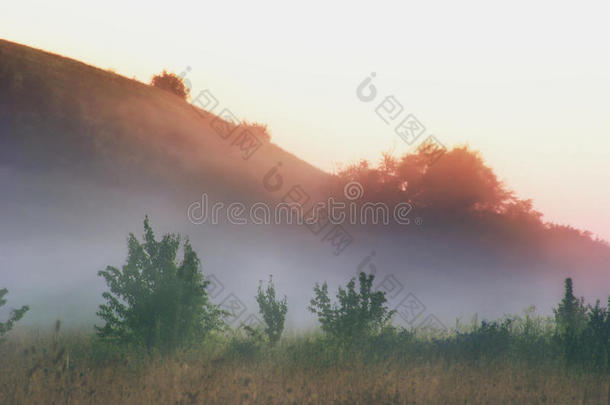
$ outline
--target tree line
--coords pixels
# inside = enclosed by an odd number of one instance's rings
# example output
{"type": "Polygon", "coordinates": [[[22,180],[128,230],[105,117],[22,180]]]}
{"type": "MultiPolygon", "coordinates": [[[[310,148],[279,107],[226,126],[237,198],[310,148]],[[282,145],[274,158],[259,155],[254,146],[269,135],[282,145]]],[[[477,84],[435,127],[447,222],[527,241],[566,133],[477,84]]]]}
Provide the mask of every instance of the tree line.
{"type": "MultiPolygon", "coordinates": [[[[128,254],[126,262],[120,269],[112,266],[98,272],[109,288],[102,295],[105,301],[96,313],[104,322],[104,326],[95,326],[97,337],[103,341],[121,345],[143,347],[149,352],[168,352],[204,341],[211,335],[229,329],[224,319],[228,313],[212,302],[207,292],[208,282],[202,273],[200,260],[189,241],[176,234],[166,234],[157,240],[147,216],[144,221],[144,233],[142,242],[131,233],[128,239],[128,254]]],[[[537,347],[563,359],[569,365],[579,364],[610,372],[610,296],[605,307],[598,301],[593,305],[585,304],[584,299],[575,297],[572,278],[565,279],[565,291],[562,299],[554,310],[554,327],[552,333],[546,335],[536,331],[530,318],[517,330],[511,318],[500,321],[485,321],[466,332],[457,331],[450,337],[433,337],[432,341],[438,352],[464,353],[471,357],[487,356],[512,350],[519,346],[521,351],[537,347]]],[[[334,300],[330,296],[327,283],[315,284],[308,310],[316,315],[325,337],[339,347],[359,347],[372,341],[382,346],[389,342],[382,340],[391,336],[392,343],[412,341],[417,331],[393,327],[391,321],[395,311],[387,308],[385,292],[374,290],[374,275],[361,272],[356,279],[351,279],[345,287],[339,287],[334,300]]],[[[264,323],[263,327],[244,326],[248,339],[256,344],[277,345],[284,331],[285,320],[288,309],[286,296],[278,297],[271,276],[265,286],[261,280],[255,297],[264,323]]],[[[0,325],[0,340],[25,314],[30,307],[24,306],[11,312],[8,320],[0,325]]],[[[0,307],[6,304],[4,297],[9,291],[3,288],[0,292],[0,307]]]]}

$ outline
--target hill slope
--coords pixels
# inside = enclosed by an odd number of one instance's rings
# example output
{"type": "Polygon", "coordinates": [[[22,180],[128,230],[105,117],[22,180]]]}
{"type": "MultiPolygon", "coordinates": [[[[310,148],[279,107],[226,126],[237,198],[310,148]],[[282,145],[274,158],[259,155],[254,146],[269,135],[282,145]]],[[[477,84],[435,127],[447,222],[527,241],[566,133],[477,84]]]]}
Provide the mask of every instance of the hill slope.
{"type": "Polygon", "coordinates": [[[213,129],[223,126],[226,122],[164,91],[95,67],[57,55],[0,40],[0,161],[7,165],[36,170],[62,169],[78,170],[84,175],[108,182],[124,183],[127,172],[146,176],[155,183],[162,181],[188,183],[203,189],[241,190],[247,194],[262,192],[261,180],[265,172],[278,162],[282,162],[286,175],[300,178],[302,182],[317,183],[325,181],[328,175],[269,142],[261,142],[261,146],[246,160],[243,155],[251,152],[240,150],[241,141],[239,128],[226,140],[213,129]]]}

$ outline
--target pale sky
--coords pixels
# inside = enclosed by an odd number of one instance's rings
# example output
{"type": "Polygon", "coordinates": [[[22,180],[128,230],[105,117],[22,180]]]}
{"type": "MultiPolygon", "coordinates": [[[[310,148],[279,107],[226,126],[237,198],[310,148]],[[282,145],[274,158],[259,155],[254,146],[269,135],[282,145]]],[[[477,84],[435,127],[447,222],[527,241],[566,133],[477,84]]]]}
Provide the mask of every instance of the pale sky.
{"type": "Polygon", "coordinates": [[[588,229],[610,241],[610,217],[604,210],[610,206],[610,39],[609,2],[523,2],[459,1],[377,2],[360,5],[353,2],[308,1],[304,2],[214,2],[190,1],[155,3],[148,1],[18,1],[4,1],[0,7],[0,37],[71,57],[145,82],[164,68],[179,74],[188,66],[194,94],[206,88],[240,118],[268,123],[275,143],[324,170],[362,158],[377,160],[380,152],[394,148],[397,154],[408,151],[406,144],[375,113],[375,107],[384,96],[392,95],[424,124],[428,131],[449,147],[465,143],[480,151],[496,172],[521,197],[534,199],[535,207],[553,221],[588,229]],[[373,71],[379,96],[368,105],[356,97],[356,86],[373,71]]]}

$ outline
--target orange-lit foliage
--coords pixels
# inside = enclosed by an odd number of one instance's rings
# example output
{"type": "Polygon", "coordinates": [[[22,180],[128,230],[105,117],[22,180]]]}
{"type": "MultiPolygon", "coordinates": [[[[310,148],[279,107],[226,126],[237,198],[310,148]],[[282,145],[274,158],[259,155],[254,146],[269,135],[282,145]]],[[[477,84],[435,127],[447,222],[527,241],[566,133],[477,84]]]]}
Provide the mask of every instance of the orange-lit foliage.
{"type": "Polygon", "coordinates": [[[341,195],[341,188],[347,181],[357,181],[363,186],[364,196],[357,203],[374,202],[383,202],[391,206],[406,202],[413,206],[429,225],[436,224],[443,229],[451,224],[458,225],[464,235],[471,231],[481,236],[485,234],[489,235],[499,232],[504,235],[523,240],[530,240],[540,233],[551,229],[542,222],[542,214],[534,210],[532,201],[520,199],[499,180],[491,168],[486,165],[479,153],[464,146],[456,147],[443,153],[440,159],[430,159],[436,152],[432,147],[421,148],[416,152],[397,158],[385,152],[376,166],[372,166],[366,161],[362,160],[347,167],[337,173],[337,183],[334,190],[336,194],[341,195]]]}
{"type": "Polygon", "coordinates": [[[154,86],[170,92],[186,100],[190,93],[190,89],[185,86],[182,78],[173,73],[169,73],[164,69],[162,73],[158,75],[153,76],[150,84],[154,86]]]}
{"type": "MultiPolygon", "coordinates": [[[[479,153],[466,146],[460,146],[444,152],[441,158],[435,161],[430,159],[431,149],[425,148],[398,158],[385,152],[376,166],[364,160],[352,164],[338,171],[332,192],[337,196],[342,196],[344,185],[350,181],[358,181],[362,186],[365,194],[355,203],[382,202],[391,207],[396,204],[406,202],[412,205],[418,217],[422,217],[427,225],[426,229],[441,234],[458,233],[462,242],[469,235],[478,240],[493,240],[500,249],[508,247],[505,243],[511,241],[529,249],[548,252],[552,257],[561,256],[564,263],[570,258],[573,263],[591,261],[596,257],[608,257],[608,243],[595,237],[590,232],[583,232],[565,225],[544,222],[542,214],[534,209],[532,199],[520,199],[499,180],[492,169],[486,165],[479,153]]],[[[403,227],[405,233],[410,230],[403,227]]]]}
{"type": "Polygon", "coordinates": [[[484,212],[504,212],[520,210],[531,211],[531,203],[516,199],[513,193],[505,188],[502,182],[498,180],[492,169],[486,166],[478,152],[473,151],[464,146],[454,148],[446,153],[432,165],[423,149],[413,154],[407,154],[398,159],[388,153],[384,153],[377,167],[371,167],[366,160],[353,164],[337,174],[343,180],[354,180],[360,182],[366,191],[367,199],[395,203],[404,201],[419,207],[451,213],[484,212]]]}

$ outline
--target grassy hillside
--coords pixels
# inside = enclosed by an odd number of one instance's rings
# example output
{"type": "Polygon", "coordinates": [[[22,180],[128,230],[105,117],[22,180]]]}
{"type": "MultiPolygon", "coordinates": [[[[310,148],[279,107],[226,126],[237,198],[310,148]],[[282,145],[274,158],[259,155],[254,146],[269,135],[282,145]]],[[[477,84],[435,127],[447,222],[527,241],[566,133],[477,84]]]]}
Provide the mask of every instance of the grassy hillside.
{"type": "Polygon", "coordinates": [[[238,135],[238,130],[228,139],[221,138],[209,124],[218,117],[199,109],[168,92],[71,59],[6,41],[0,40],[0,162],[36,171],[46,171],[51,169],[79,171],[83,175],[104,182],[125,182],[129,176],[141,180],[143,176],[156,183],[170,181],[177,187],[189,185],[207,189],[249,195],[262,193],[262,197],[268,197],[260,185],[263,175],[278,162],[282,162],[285,174],[304,184],[318,184],[326,180],[328,175],[269,142],[265,142],[247,161],[236,144],[232,144],[238,135]]]}

